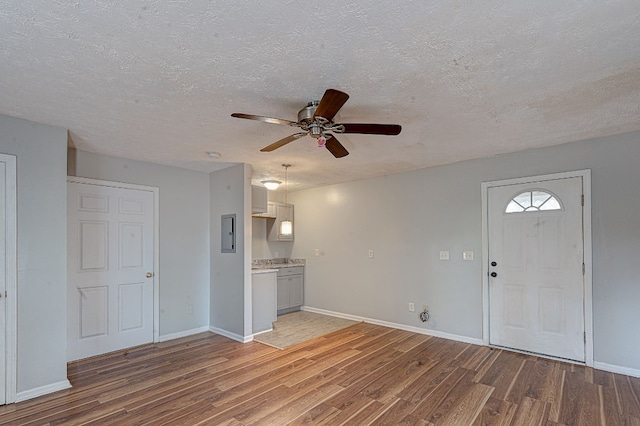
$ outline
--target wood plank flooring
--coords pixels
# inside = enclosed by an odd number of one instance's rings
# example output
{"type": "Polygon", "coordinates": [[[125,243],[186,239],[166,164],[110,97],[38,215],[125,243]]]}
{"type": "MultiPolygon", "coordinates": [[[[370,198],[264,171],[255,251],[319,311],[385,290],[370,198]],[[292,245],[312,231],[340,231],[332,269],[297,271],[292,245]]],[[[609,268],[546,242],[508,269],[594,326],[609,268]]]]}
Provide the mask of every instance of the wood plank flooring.
{"type": "Polygon", "coordinates": [[[367,324],[361,323],[282,351],[256,342],[241,344],[211,333],[205,333],[164,343],[145,346],[69,364],[68,375],[74,388],[24,402],[0,407],[0,425],[112,424],[123,425],[283,425],[288,424],[369,425],[640,425],[640,379],[579,366],[367,324]]]}

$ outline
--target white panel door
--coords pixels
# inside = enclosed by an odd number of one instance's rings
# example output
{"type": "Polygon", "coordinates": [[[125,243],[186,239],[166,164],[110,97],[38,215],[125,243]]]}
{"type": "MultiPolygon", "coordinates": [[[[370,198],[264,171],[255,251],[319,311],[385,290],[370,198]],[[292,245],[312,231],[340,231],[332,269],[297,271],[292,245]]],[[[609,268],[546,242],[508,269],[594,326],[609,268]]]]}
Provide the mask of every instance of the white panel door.
{"type": "Polygon", "coordinates": [[[82,183],[68,182],[68,361],[76,360],[146,343],[153,342],[153,299],[154,195],[152,191],[118,188],[82,183]]]}
{"type": "Polygon", "coordinates": [[[488,189],[489,241],[489,343],[494,345],[579,361],[585,361],[584,333],[585,329],[584,308],[582,177],[573,177],[549,181],[492,187],[488,189]]]}
{"type": "Polygon", "coordinates": [[[6,163],[0,161],[0,405],[6,404],[6,376],[7,369],[6,348],[7,324],[6,300],[5,293],[7,285],[7,273],[6,228],[6,212],[7,208],[6,201],[6,163]]]}
{"type": "Polygon", "coordinates": [[[16,156],[0,154],[0,405],[14,402],[16,395],[16,377],[17,303],[17,243],[16,206],[17,202],[16,183],[16,156]]]}

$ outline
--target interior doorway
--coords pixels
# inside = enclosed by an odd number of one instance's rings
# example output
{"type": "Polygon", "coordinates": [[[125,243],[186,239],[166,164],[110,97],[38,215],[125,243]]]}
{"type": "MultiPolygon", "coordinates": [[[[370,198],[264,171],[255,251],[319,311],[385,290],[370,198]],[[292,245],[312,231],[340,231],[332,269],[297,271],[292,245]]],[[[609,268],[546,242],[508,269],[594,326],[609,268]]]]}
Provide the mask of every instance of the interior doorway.
{"type": "Polygon", "coordinates": [[[583,363],[591,363],[591,280],[587,273],[591,263],[590,246],[590,209],[586,188],[590,185],[588,171],[493,182],[483,184],[483,219],[485,300],[485,342],[490,345],[583,363]]]}
{"type": "Polygon", "coordinates": [[[16,181],[16,156],[0,154],[0,405],[14,402],[16,397],[16,356],[17,324],[16,320],[17,310],[17,231],[16,212],[17,204],[16,181]]]}
{"type": "Polygon", "coordinates": [[[157,209],[158,189],[154,188],[77,178],[68,178],[68,233],[67,344],[69,361],[85,358],[152,342],[157,340],[157,209]]]}

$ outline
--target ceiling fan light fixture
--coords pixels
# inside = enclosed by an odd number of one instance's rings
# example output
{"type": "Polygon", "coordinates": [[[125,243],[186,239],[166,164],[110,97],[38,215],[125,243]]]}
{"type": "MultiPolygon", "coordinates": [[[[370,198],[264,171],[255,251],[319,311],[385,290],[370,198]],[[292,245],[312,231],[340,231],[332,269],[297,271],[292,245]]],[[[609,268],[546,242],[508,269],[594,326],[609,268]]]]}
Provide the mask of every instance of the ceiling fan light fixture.
{"type": "Polygon", "coordinates": [[[282,182],[277,180],[264,180],[260,182],[269,190],[273,190],[277,189],[282,182]]]}
{"type": "Polygon", "coordinates": [[[326,139],[324,135],[321,135],[317,140],[317,147],[320,148],[324,148],[326,143],[326,139]]]}

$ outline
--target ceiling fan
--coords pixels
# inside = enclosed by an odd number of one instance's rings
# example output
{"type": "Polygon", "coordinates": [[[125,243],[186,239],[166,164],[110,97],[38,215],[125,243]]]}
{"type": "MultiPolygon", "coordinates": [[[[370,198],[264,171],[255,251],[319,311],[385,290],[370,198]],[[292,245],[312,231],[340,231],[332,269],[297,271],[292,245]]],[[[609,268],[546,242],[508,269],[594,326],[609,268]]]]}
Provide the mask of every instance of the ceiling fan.
{"type": "Polygon", "coordinates": [[[336,159],[350,154],[334,135],[338,133],[347,133],[389,135],[398,135],[401,131],[401,126],[396,124],[356,123],[336,123],[332,121],[336,114],[349,98],[349,94],[333,89],[327,89],[321,100],[309,102],[305,107],[298,112],[298,122],[280,119],[241,113],[232,113],[232,117],[248,119],[299,128],[304,131],[293,134],[261,149],[262,152],[270,152],[308,134],[317,140],[318,148],[326,147],[336,159]]]}

